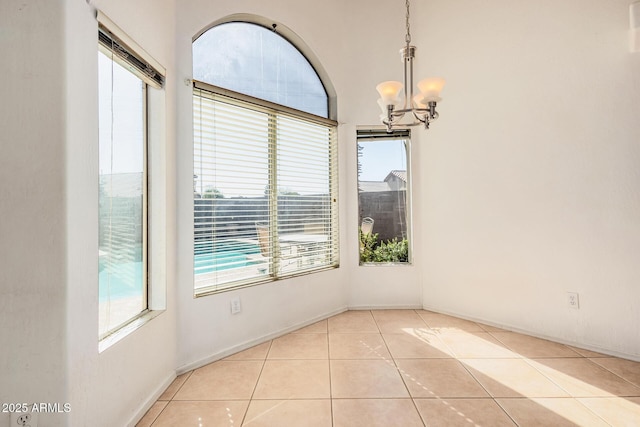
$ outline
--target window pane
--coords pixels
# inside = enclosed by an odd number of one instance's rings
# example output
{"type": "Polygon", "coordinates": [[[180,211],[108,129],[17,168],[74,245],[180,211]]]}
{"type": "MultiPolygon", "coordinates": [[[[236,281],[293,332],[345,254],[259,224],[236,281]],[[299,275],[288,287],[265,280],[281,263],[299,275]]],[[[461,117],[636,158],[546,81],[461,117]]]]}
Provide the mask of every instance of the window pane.
{"type": "Polygon", "coordinates": [[[277,124],[277,163],[278,235],[282,251],[289,250],[289,255],[279,265],[279,271],[281,275],[298,273],[306,269],[311,269],[334,262],[332,239],[334,221],[335,205],[332,201],[332,166],[330,152],[332,133],[331,129],[324,126],[306,122],[287,117],[279,117],[277,124]]]}
{"type": "Polygon", "coordinates": [[[193,71],[194,79],[324,117],[328,117],[328,104],[326,92],[316,72],[306,59],[292,44],[276,33],[258,25],[246,23],[233,22],[216,26],[202,34],[193,44],[193,71]]]}
{"type": "Polygon", "coordinates": [[[146,297],[145,232],[145,183],[144,82],[103,54],[98,53],[99,73],[99,332],[102,337],[138,315],[147,308],[146,297]]]}
{"type": "Polygon", "coordinates": [[[223,288],[230,284],[251,280],[258,280],[268,275],[269,239],[270,234],[268,230],[262,232],[263,246],[258,243],[255,224],[266,222],[269,216],[269,199],[266,192],[269,186],[269,148],[269,115],[223,102],[218,102],[204,94],[194,98],[194,269],[196,290],[212,286],[223,288]]]}
{"type": "Polygon", "coordinates": [[[361,227],[360,240],[360,262],[409,262],[409,233],[407,191],[408,187],[407,152],[408,138],[395,138],[391,135],[387,138],[376,139],[365,137],[358,137],[358,163],[359,219],[361,227]]]}
{"type": "Polygon", "coordinates": [[[194,282],[196,294],[222,290],[337,265],[338,258],[336,190],[337,186],[335,131],[333,127],[233,99],[196,87],[194,94],[194,282]]]}

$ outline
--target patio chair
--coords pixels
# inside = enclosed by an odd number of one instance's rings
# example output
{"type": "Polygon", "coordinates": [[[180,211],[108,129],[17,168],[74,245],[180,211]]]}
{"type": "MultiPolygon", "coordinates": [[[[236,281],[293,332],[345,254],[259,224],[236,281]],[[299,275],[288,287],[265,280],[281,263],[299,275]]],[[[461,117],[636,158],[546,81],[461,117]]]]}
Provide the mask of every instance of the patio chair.
{"type": "MultiPolygon", "coordinates": [[[[265,259],[268,262],[271,256],[271,248],[269,224],[265,221],[257,221],[255,225],[261,254],[265,259]]],[[[279,244],[280,250],[280,258],[283,262],[280,267],[285,267],[293,263],[292,259],[297,258],[297,251],[295,246],[290,244],[281,243],[279,244]],[[288,262],[284,262],[285,260],[289,260],[288,262]]],[[[266,267],[259,269],[263,274],[266,270],[266,267]]]]}
{"type": "Polygon", "coordinates": [[[263,256],[269,259],[270,255],[269,227],[267,223],[259,220],[256,224],[256,231],[259,245],[262,256],[263,256]]]}
{"type": "Polygon", "coordinates": [[[373,219],[369,217],[366,217],[362,219],[361,227],[360,228],[362,232],[363,235],[367,235],[372,233],[374,224],[374,219],[373,219]]]}

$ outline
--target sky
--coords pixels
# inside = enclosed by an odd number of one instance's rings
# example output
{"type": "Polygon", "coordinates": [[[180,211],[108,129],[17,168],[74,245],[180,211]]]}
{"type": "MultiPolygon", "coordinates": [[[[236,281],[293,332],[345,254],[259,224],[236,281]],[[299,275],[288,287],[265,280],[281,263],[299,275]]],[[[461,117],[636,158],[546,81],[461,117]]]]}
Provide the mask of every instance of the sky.
{"type": "Polygon", "coordinates": [[[143,135],[143,84],[141,80],[105,55],[99,51],[98,56],[99,86],[99,174],[139,173],[143,171],[144,150],[143,135]]]}
{"type": "Polygon", "coordinates": [[[391,170],[407,170],[406,150],[404,144],[404,140],[388,140],[390,141],[379,140],[375,141],[359,142],[359,145],[363,147],[362,154],[358,159],[361,169],[359,180],[364,181],[383,181],[391,170]]]}
{"type": "Polygon", "coordinates": [[[194,79],[284,105],[327,118],[327,96],[321,81],[307,59],[290,43],[277,33],[254,24],[232,22],[216,26],[201,35],[193,44],[193,75],[194,79]]]}

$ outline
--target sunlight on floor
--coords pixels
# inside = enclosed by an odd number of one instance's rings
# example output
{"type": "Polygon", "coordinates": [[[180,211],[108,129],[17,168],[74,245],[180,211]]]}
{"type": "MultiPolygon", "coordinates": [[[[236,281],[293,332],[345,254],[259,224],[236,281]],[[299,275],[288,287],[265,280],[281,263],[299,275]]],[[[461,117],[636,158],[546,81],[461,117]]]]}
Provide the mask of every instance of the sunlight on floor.
{"type": "Polygon", "coordinates": [[[631,425],[640,418],[640,363],[608,356],[424,310],[375,310],[345,312],[179,376],[141,420],[138,427],[183,425],[204,426],[214,425],[257,426],[291,425],[302,426],[471,426],[475,427],[524,426],[584,426],[631,425]]]}

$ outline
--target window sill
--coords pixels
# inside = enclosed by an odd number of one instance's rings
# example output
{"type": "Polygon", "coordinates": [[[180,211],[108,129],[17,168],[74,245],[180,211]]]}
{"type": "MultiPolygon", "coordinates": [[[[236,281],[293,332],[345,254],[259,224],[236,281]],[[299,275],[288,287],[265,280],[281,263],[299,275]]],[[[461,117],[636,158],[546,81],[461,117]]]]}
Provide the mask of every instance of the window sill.
{"type": "Polygon", "coordinates": [[[409,267],[413,266],[413,264],[409,262],[364,262],[359,263],[360,268],[361,267],[409,267]]]}
{"type": "Polygon", "coordinates": [[[194,298],[198,298],[227,292],[249,287],[257,286],[269,283],[279,282],[280,281],[322,272],[339,268],[339,262],[334,265],[328,265],[313,269],[299,271],[293,274],[291,274],[275,277],[270,276],[263,279],[226,285],[224,285],[217,287],[216,285],[203,287],[195,289],[194,298]]]}
{"type": "Polygon", "coordinates": [[[163,310],[147,310],[142,313],[131,321],[99,341],[99,353],[101,353],[123,339],[127,336],[143,326],[165,311],[163,310]]]}

